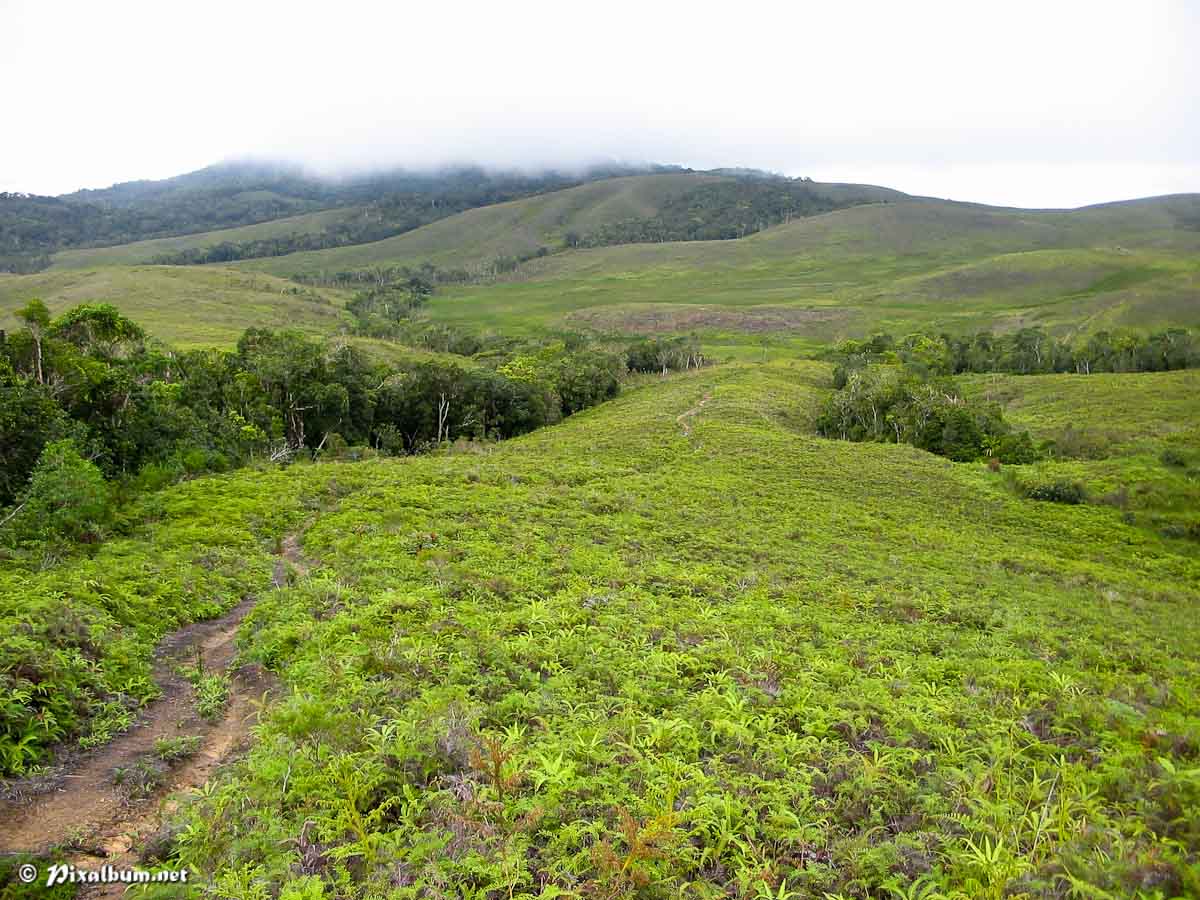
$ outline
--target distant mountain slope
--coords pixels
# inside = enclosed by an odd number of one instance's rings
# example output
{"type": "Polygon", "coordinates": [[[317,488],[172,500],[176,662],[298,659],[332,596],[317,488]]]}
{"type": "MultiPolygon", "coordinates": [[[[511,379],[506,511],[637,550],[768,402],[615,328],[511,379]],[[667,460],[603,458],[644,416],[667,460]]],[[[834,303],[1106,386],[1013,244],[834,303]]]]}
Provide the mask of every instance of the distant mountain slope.
{"type": "Polygon", "coordinates": [[[370,212],[363,206],[343,207],[281,218],[249,225],[194,234],[151,239],[105,247],[64,250],[54,254],[49,271],[61,271],[92,268],[99,266],[148,264],[165,255],[204,249],[218,244],[287,239],[295,235],[319,235],[331,228],[356,218],[369,216],[370,212]]]}
{"type": "Polygon", "coordinates": [[[1200,210],[1200,195],[1183,195],[1062,212],[1007,210],[944,201],[918,200],[856,207],[795,221],[740,240],[628,245],[573,251],[530,262],[501,283],[447,289],[433,302],[432,315],[467,326],[525,330],[566,325],[640,331],[778,332],[819,340],[881,328],[945,327],[953,330],[1038,324],[1076,332],[1116,326],[1151,327],[1200,324],[1200,233],[1188,224],[1200,210]]]}
{"type": "Polygon", "coordinates": [[[606,166],[579,173],[488,172],[478,168],[461,167],[432,172],[391,171],[336,180],[314,177],[289,166],[229,163],[161,181],[129,183],[57,197],[0,194],[0,271],[34,271],[47,265],[51,253],[70,248],[104,246],[247,225],[318,210],[357,205],[367,206],[376,214],[367,227],[352,228],[344,221],[321,242],[309,242],[306,246],[336,246],[393,235],[465,209],[562,188],[615,175],[662,170],[658,167],[606,166]]]}
{"type": "Polygon", "coordinates": [[[664,203],[703,185],[727,180],[700,174],[661,174],[610,179],[529,198],[470,210],[386,240],[356,246],[239,262],[240,269],[291,275],[359,269],[381,264],[430,262],[444,268],[479,265],[501,256],[518,256],[535,253],[540,246],[560,245],[568,231],[585,232],[611,222],[655,215],[664,203]]]}
{"type": "Polygon", "coordinates": [[[466,268],[480,274],[502,258],[530,258],[541,248],[659,243],[663,240],[692,239],[710,233],[715,237],[730,238],[765,230],[781,221],[844,207],[910,199],[902,193],[872,186],[815,183],[798,179],[735,176],[690,172],[614,178],[494,206],[471,210],[393,238],[356,246],[240,262],[239,268],[285,275],[313,275],[385,265],[432,263],[444,269],[466,268]]]}
{"type": "Polygon", "coordinates": [[[851,207],[798,218],[737,240],[650,242],[562,250],[568,231],[584,237],[615,223],[652,220],[703,192],[749,180],[732,176],[680,172],[613,178],[460,213],[384,241],[215,266],[119,266],[212,239],[263,239],[301,229],[316,231],[362,207],[325,211],[224,232],[61,254],[54,271],[32,276],[0,276],[0,329],[14,321],[3,316],[36,295],[56,309],[84,299],[112,301],[158,334],[181,344],[230,343],[246,325],[298,325],[316,331],[341,330],[348,291],[320,290],[307,300],[290,292],[300,287],[277,276],[306,275],[429,262],[445,269],[487,266],[499,257],[532,256],[541,245],[555,249],[545,257],[529,259],[510,274],[439,288],[428,309],[432,319],[471,330],[496,329],[508,333],[587,328],[625,332],[698,332],[709,347],[727,346],[756,357],[766,341],[795,350],[840,337],[931,328],[955,331],[1040,325],[1067,336],[1120,327],[1200,326],[1200,195],[1179,195],[1099,205],[1071,211],[1032,211],[908,197],[877,187],[813,184],[812,189],[851,207]]]}

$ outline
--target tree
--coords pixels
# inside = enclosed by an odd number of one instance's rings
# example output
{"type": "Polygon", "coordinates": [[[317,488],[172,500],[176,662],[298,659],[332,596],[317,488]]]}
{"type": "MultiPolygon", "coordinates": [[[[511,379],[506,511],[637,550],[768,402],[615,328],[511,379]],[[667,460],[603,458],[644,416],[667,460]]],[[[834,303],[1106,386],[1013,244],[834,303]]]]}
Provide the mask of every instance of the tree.
{"type": "Polygon", "coordinates": [[[52,323],[51,328],[55,335],[74,344],[86,352],[93,352],[106,359],[113,359],[119,349],[139,347],[145,336],[141,327],[125,317],[112,305],[103,303],[79,305],[66,312],[52,323]]]}
{"type": "Polygon", "coordinates": [[[7,358],[0,356],[0,507],[11,504],[25,485],[46,443],[66,437],[78,431],[64,411],[50,396],[45,387],[13,372],[7,358]]]}
{"type": "Polygon", "coordinates": [[[88,540],[109,516],[110,490],[98,468],[80,455],[74,442],[68,439],[49,443],[43,448],[18,512],[8,524],[18,540],[41,540],[57,538],[88,540]]]}
{"type": "Polygon", "coordinates": [[[40,385],[45,383],[43,368],[43,338],[50,326],[50,312],[42,300],[34,298],[16,312],[16,316],[24,322],[34,344],[35,350],[35,380],[40,385]]]}

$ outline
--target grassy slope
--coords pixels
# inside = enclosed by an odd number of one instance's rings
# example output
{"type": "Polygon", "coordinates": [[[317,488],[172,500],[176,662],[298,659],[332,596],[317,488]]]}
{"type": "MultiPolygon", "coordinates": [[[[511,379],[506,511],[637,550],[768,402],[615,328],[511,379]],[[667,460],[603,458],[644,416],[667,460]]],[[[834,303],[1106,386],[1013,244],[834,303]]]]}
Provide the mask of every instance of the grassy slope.
{"type": "Polygon", "coordinates": [[[1038,440],[1055,440],[1065,457],[1049,459],[1029,468],[1023,478],[1043,482],[1065,480],[1083,483],[1093,502],[1106,502],[1125,512],[1134,521],[1174,535],[1195,527],[1200,536],[1200,376],[1200,370],[1161,373],[1027,376],[981,375],[961,379],[969,392],[1004,405],[1007,418],[1017,427],[1028,429],[1038,440]]]}
{"type": "Polygon", "coordinates": [[[847,209],[777,227],[739,241],[618,246],[568,253],[525,265],[519,276],[504,283],[452,289],[434,302],[434,314],[448,321],[527,330],[573,322],[605,327],[666,330],[709,329],[710,334],[769,331],[816,341],[883,328],[945,327],[955,329],[1042,324],[1061,331],[1123,325],[1138,327],[1200,323],[1200,232],[1179,227],[1171,210],[1200,207],[1200,195],[1186,198],[1111,205],[1070,212],[1038,212],[999,209],[936,201],[914,201],[847,209]]]}
{"type": "MultiPolygon", "coordinates": [[[[560,253],[525,264],[516,276],[496,283],[442,289],[431,305],[434,319],[512,333],[585,326],[609,331],[699,331],[718,355],[759,356],[765,343],[786,351],[877,329],[947,328],[956,330],[1041,324],[1065,334],[1123,326],[1143,328],[1200,324],[1200,232],[1188,227],[1200,212],[1200,195],[1188,195],[1093,207],[1069,212],[1013,210],[917,199],[858,207],[796,221],[738,241],[630,245],[560,253]]],[[[281,274],[328,271],[429,260],[442,265],[467,265],[557,242],[563,232],[629,216],[652,214],[664,198],[691,188],[702,175],[660,175],[613,179],[538,197],[469,211],[395,238],[366,245],[238,263],[232,268],[281,274]]],[[[162,333],[186,332],[173,321],[191,315],[197,284],[227,277],[202,268],[168,279],[151,268],[115,268],[109,273],[80,276],[95,282],[119,281],[118,290],[104,289],[111,300],[155,296],[162,333]]],[[[212,311],[223,343],[243,324],[289,321],[296,305],[272,308],[266,296],[242,308],[241,296],[212,311]]],[[[55,298],[66,289],[53,271],[24,281],[0,278],[0,304],[11,308],[37,288],[55,298]]],[[[300,310],[300,324],[315,328],[338,321],[300,310]]]]}
{"type": "MultiPolygon", "coordinates": [[[[644,896],[759,896],[759,881],[818,897],[824,889],[875,897],[926,874],[972,898],[1014,896],[1038,883],[1066,890],[1067,875],[1126,897],[1142,884],[1166,885],[1166,897],[1200,890],[1198,873],[1183,862],[1200,837],[1185,811],[1198,799],[1187,772],[1200,760],[1200,559],[1195,546],[1123,524],[1116,509],[1022,501],[981,465],[957,465],[904,446],[844,444],[811,437],[807,423],[829,377],[824,365],[729,366],[650,384],[557,426],[481,453],[292,468],[264,488],[260,473],[201,479],[163,494],[164,529],[183,508],[201,530],[235,514],[214,498],[233,495],[267,510],[303,504],[320,510],[303,548],[322,565],[297,586],[264,594],[246,629],[249,655],[278,669],[288,686],[248,758],[190,805],[182,858],[202,875],[270,884],[293,877],[297,837],[319,847],[317,877],[345,870],[339,895],[356,895],[365,883],[459,892],[488,883],[508,896],[549,896],[542,887],[632,897],[635,877],[662,883],[644,896]],[[662,853],[629,861],[620,812],[626,810],[662,853]],[[497,780],[472,748],[490,737],[504,761],[497,780]],[[692,409],[687,436],[676,421],[692,409]]],[[[1166,406],[1136,430],[1152,435],[1180,410],[1166,406]]],[[[127,575],[115,568],[92,574],[112,594],[127,575]]]]}
{"type": "Polygon", "coordinates": [[[48,272],[31,275],[0,275],[0,328],[13,328],[18,324],[12,313],[36,296],[44,300],[54,314],[81,302],[110,302],[145,328],[153,336],[181,348],[204,346],[232,346],[247,327],[292,327],[313,333],[337,332],[345,321],[344,298],[338,291],[299,287],[291,282],[270,276],[249,274],[218,267],[113,267],[74,272],[48,272]]]}
{"type": "Polygon", "coordinates": [[[395,341],[363,337],[346,337],[348,341],[361,351],[373,362],[396,368],[403,368],[427,362],[434,362],[444,365],[452,365],[467,369],[479,368],[482,364],[470,357],[401,344],[395,341]]]}
{"type": "Polygon", "coordinates": [[[238,227],[172,237],[146,240],[110,247],[70,250],[55,254],[50,271],[75,270],[114,265],[135,265],[148,263],[158,255],[188,249],[202,249],[224,242],[239,242],[321,232],[327,227],[364,213],[360,207],[327,210],[238,227]]]}
{"type": "Polygon", "coordinates": [[[498,256],[533,252],[541,245],[559,245],[566,230],[585,232],[603,223],[654,215],[664,201],[704,183],[722,179],[696,174],[667,174],[614,178],[535,197],[475,209],[444,219],[408,233],[369,244],[238,262],[239,269],[289,275],[360,269],[379,264],[416,264],[426,260],[443,267],[468,267],[490,261],[498,256]]]}

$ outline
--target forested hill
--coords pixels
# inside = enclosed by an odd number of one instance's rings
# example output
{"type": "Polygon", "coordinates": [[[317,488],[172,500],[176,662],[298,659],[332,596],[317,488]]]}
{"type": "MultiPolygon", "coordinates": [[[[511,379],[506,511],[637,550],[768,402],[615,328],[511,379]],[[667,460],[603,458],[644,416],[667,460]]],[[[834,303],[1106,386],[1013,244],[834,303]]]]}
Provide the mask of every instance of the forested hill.
{"type": "Polygon", "coordinates": [[[604,166],[577,173],[490,172],[476,167],[458,167],[429,172],[392,171],[336,180],[314,177],[295,167],[252,163],[226,163],[162,181],[137,181],[55,197],[10,193],[0,194],[0,271],[29,272],[46,267],[52,254],[63,249],[116,245],[146,239],[243,226],[325,209],[357,207],[355,215],[323,229],[320,247],[337,246],[381,239],[467,209],[547,192],[618,175],[676,171],[667,167],[604,166]]]}
{"type": "Polygon", "coordinates": [[[700,173],[674,166],[600,167],[577,173],[546,172],[535,174],[459,168],[424,173],[396,171],[338,180],[319,179],[294,168],[259,164],[225,164],[163,181],[141,181],[56,197],[0,193],[0,271],[27,273],[46,269],[60,251],[122,246],[147,240],[187,237],[185,245],[137,261],[183,265],[233,261],[365,244],[400,235],[460,212],[631,175],[685,178],[659,203],[603,218],[586,231],[564,233],[562,243],[569,247],[669,241],[738,238],[793,219],[862,204],[907,199],[904,193],[870,186],[829,184],[747,170],[700,173]]]}

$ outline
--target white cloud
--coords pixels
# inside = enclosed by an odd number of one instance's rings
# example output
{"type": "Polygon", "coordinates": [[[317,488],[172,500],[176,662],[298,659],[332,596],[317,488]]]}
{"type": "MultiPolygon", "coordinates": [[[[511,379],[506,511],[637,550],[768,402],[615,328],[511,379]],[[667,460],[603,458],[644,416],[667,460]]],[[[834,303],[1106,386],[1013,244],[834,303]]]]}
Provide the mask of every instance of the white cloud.
{"type": "Polygon", "coordinates": [[[655,160],[696,166],[749,165],[816,177],[887,183],[909,191],[1016,205],[1061,206],[1154,192],[1200,190],[1199,68],[1191,50],[1200,43],[1199,15],[1182,2],[856,3],[615,3],[585,6],[556,3],[421,4],[208,2],[204,4],[0,2],[0,83],[6,85],[6,136],[0,146],[0,189],[59,192],[133,178],[165,177],[227,157],[251,154],[289,157],[331,172],[368,166],[473,161],[503,165],[571,164],[599,159],[655,160]]]}

